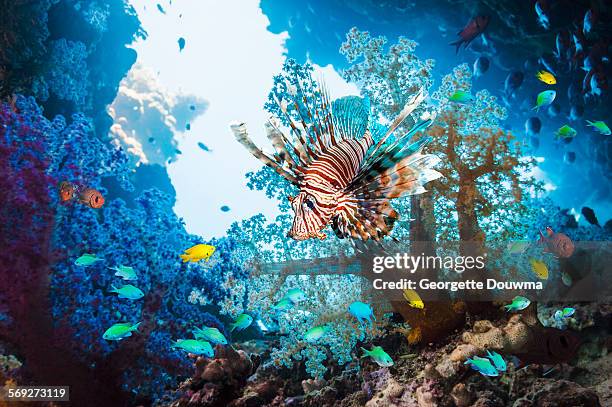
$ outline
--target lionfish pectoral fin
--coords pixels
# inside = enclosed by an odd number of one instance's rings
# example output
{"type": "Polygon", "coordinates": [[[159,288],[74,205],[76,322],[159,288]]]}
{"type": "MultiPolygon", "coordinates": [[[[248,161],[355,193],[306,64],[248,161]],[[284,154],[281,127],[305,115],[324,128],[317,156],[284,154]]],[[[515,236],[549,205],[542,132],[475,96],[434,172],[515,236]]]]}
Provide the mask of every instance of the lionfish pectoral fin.
{"type": "Polygon", "coordinates": [[[349,198],[356,203],[352,206],[345,206],[339,214],[332,219],[332,228],[339,238],[351,238],[365,241],[370,240],[379,241],[390,233],[395,223],[399,219],[399,215],[390,205],[387,199],[368,200],[367,198],[359,198],[351,197],[349,198]]]}

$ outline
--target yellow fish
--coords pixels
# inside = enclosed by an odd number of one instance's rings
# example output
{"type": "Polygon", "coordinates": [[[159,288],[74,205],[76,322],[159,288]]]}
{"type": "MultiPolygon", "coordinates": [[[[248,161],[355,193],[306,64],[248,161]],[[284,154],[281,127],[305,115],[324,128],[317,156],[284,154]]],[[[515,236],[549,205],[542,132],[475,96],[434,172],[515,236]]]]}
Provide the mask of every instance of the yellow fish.
{"type": "Polygon", "coordinates": [[[555,78],[554,75],[549,72],[545,71],[539,71],[536,75],[537,79],[549,85],[553,85],[557,83],[555,78]]]}
{"type": "Polygon", "coordinates": [[[421,298],[415,290],[410,289],[407,289],[403,290],[403,296],[412,308],[422,309],[424,308],[424,304],[421,298]]]}
{"type": "Polygon", "coordinates": [[[544,262],[534,259],[530,259],[530,261],[531,267],[535,275],[540,279],[545,280],[547,279],[549,274],[547,266],[544,262]]]}
{"type": "Polygon", "coordinates": [[[185,250],[184,254],[181,254],[180,256],[184,262],[189,262],[187,261],[196,262],[202,260],[208,261],[215,251],[215,246],[203,244],[199,244],[185,250]]]}

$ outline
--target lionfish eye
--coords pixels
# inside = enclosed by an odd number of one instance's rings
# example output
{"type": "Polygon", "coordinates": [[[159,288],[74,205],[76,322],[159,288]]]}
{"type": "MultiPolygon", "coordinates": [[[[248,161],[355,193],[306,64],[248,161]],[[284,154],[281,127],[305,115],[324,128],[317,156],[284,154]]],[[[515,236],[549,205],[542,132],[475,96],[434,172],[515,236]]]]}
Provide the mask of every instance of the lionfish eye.
{"type": "Polygon", "coordinates": [[[307,207],[311,210],[315,209],[314,208],[314,202],[311,198],[307,198],[306,200],[305,198],[305,203],[307,207]]]}

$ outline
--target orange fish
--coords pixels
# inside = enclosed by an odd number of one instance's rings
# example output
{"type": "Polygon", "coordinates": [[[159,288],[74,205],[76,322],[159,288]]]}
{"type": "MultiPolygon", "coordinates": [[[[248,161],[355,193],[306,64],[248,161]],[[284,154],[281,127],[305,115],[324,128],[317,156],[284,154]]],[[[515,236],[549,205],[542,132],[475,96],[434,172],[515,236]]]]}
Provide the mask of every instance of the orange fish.
{"type": "Polygon", "coordinates": [[[104,198],[100,192],[92,188],[85,188],[80,194],[79,198],[80,202],[91,207],[92,208],[97,209],[103,206],[104,202],[104,198]]]}
{"type": "Polygon", "coordinates": [[[571,257],[574,252],[575,247],[571,239],[566,235],[562,233],[555,233],[550,227],[546,227],[546,236],[540,231],[540,238],[539,242],[546,246],[544,252],[551,253],[558,257],[562,258],[566,258],[571,257]]]}
{"type": "Polygon", "coordinates": [[[59,185],[59,191],[60,201],[61,203],[65,203],[71,200],[74,196],[75,190],[75,186],[69,182],[65,181],[62,181],[59,185]]]}

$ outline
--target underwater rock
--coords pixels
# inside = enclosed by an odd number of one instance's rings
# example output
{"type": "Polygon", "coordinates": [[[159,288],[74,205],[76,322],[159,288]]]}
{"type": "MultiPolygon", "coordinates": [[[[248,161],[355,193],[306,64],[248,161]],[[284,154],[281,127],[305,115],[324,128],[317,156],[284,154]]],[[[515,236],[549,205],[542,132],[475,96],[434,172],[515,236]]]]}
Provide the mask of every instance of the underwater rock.
{"type": "Polygon", "coordinates": [[[383,368],[376,371],[366,374],[364,378],[363,392],[369,400],[365,404],[366,407],[378,407],[416,405],[417,401],[412,394],[414,389],[409,386],[405,386],[398,382],[391,374],[387,368],[383,368]]]}
{"type": "Polygon", "coordinates": [[[194,406],[209,406],[228,405],[233,400],[240,396],[248,377],[252,375],[259,366],[258,359],[250,356],[241,350],[236,351],[231,347],[223,347],[218,345],[215,349],[216,358],[212,359],[200,357],[195,361],[196,372],[193,378],[183,383],[180,389],[185,394],[171,406],[175,407],[194,406]]]}
{"type": "Polygon", "coordinates": [[[473,399],[473,395],[470,392],[467,387],[464,383],[457,383],[453,388],[451,393],[451,397],[454,402],[456,407],[466,407],[470,406],[473,399]]]}
{"type": "Polygon", "coordinates": [[[529,328],[521,320],[521,314],[516,314],[511,317],[505,327],[501,328],[494,326],[492,322],[487,320],[476,321],[472,332],[465,332],[462,337],[463,341],[474,346],[480,350],[489,349],[511,353],[519,351],[523,349],[527,342],[529,337],[529,328]]]}
{"type": "Polygon", "coordinates": [[[437,407],[438,404],[435,401],[433,393],[424,386],[420,386],[422,387],[417,388],[416,393],[417,402],[419,407],[437,407]]]}
{"type": "Polygon", "coordinates": [[[376,407],[397,406],[402,405],[399,400],[402,396],[404,392],[404,387],[394,379],[390,378],[385,388],[381,392],[377,394],[370,400],[365,404],[365,407],[376,407]]]}
{"type": "Polygon", "coordinates": [[[533,383],[531,389],[523,398],[518,400],[514,403],[514,407],[530,406],[555,407],[573,407],[577,406],[594,407],[601,406],[598,396],[594,391],[583,387],[576,383],[566,380],[558,380],[539,378],[533,383]],[[529,404],[524,404],[527,400],[529,404]]]}
{"type": "Polygon", "coordinates": [[[326,385],[326,381],[323,379],[308,379],[302,381],[302,387],[305,393],[307,394],[321,389],[326,385]]]}
{"type": "Polygon", "coordinates": [[[429,302],[424,309],[419,309],[412,307],[405,301],[392,301],[392,306],[412,328],[407,335],[408,342],[414,344],[423,342],[426,343],[438,341],[443,339],[450,333],[464,324],[465,307],[463,302],[429,302]]]}
{"type": "Polygon", "coordinates": [[[487,391],[480,394],[476,402],[470,407],[504,407],[505,403],[497,396],[491,391],[487,391]]]}

